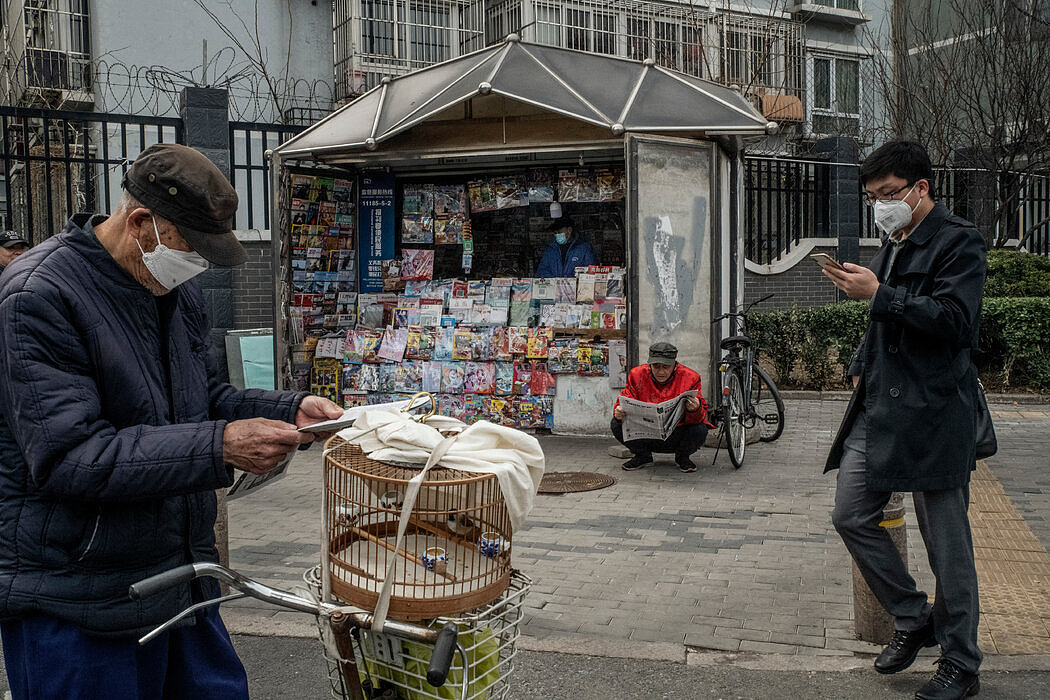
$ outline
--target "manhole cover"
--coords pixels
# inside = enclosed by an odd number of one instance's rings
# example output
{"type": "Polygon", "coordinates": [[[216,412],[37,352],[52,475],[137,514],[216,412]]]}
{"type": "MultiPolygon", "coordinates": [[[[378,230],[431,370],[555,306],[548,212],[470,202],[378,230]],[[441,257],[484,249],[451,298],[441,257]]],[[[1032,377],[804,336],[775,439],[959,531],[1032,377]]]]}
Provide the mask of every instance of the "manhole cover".
{"type": "Polygon", "coordinates": [[[604,474],[583,472],[553,472],[544,474],[537,493],[558,493],[579,492],[599,489],[607,487],[615,483],[615,478],[604,474]]]}

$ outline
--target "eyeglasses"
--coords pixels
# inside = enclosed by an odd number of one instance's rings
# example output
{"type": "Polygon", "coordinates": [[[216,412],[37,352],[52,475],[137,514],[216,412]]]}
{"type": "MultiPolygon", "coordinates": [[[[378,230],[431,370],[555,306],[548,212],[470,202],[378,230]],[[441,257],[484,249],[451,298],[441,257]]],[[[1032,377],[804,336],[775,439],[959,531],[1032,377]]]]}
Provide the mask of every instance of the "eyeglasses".
{"type": "Polygon", "coordinates": [[[907,183],[898,189],[886,194],[873,196],[866,191],[862,193],[862,201],[867,206],[873,206],[875,202],[887,202],[894,201],[896,196],[901,192],[910,187],[913,187],[915,183],[907,183]]]}

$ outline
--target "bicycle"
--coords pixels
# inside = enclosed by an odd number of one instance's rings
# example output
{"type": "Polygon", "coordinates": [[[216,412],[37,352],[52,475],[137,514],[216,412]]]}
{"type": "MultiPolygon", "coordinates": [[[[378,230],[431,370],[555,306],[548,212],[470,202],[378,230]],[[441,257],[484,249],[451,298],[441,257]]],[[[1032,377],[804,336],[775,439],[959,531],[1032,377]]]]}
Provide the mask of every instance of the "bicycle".
{"type": "MultiPolygon", "coordinates": [[[[139,639],[140,645],[146,643],[198,609],[247,596],[284,608],[313,615],[320,621],[326,620],[337,651],[341,685],[340,694],[349,700],[364,700],[377,695],[381,684],[361,679],[353,643],[361,644],[360,631],[372,629],[373,615],[354,607],[331,604],[267,586],[220,565],[212,563],[194,563],[175,568],[131,585],[129,592],[132,598],[139,599],[168,587],[188,582],[202,576],[212,576],[238,592],[192,605],[139,639]]],[[[458,640],[459,626],[452,621],[438,629],[387,619],[381,634],[409,642],[433,646],[425,676],[426,682],[436,688],[444,684],[448,676],[454,651],[458,654],[463,664],[462,679],[468,678],[469,663],[467,653],[458,640]]],[[[468,682],[462,682],[461,700],[468,699],[468,682]]],[[[368,676],[370,664],[362,652],[363,666],[368,676]]]]}
{"type": "Polygon", "coordinates": [[[725,435],[727,450],[734,468],[739,469],[743,464],[748,430],[760,426],[759,441],[770,442],[779,438],[784,429],[784,403],[774,382],[755,359],[752,342],[747,335],[747,315],[754,306],[774,296],[770,294],[744,307],[742,311],[725,313],[712,320],[712,325],[727,319],[741,319],[740,334],[727,337],[720,341],[720,347],[725,353],[718,364],[721,377],[721,395],[715,418],[720,427],[719,442],[725,435]]]}

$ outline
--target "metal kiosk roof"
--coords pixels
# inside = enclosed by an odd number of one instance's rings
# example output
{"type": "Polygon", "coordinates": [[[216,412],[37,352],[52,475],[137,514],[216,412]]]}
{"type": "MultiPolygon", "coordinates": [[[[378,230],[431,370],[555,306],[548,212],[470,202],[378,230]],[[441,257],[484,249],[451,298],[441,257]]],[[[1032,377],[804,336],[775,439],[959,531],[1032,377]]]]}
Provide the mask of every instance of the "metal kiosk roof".
{"type": "Polygon", "coordinates": [[[392,79],[384,78],[381,84],[277,148],[282,159],[312,159],[325,162],[371,161],[382,154],[443,150],[446,154],[487,144],[507,148],[533,149],[543,144],[622,141],[624,133],[660,134],[692,137],[761,136],[777,129],[734,89],[657,66],[652,59],[637,61],[522,42],[513,34],[500,44],[392,79]]]}

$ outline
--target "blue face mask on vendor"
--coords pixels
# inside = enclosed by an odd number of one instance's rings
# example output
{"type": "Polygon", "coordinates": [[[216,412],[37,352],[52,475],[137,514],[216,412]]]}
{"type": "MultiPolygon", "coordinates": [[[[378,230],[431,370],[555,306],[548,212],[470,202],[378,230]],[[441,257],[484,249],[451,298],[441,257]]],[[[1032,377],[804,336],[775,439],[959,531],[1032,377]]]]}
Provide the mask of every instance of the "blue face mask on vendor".
{"type": "Polygon", "coordinates": [[[558,245],[565,245],[568,241],[568,234],[564,232],[557,232],[554,237],[555,241],[558,245]]]}

